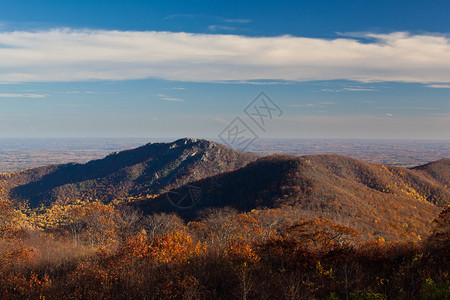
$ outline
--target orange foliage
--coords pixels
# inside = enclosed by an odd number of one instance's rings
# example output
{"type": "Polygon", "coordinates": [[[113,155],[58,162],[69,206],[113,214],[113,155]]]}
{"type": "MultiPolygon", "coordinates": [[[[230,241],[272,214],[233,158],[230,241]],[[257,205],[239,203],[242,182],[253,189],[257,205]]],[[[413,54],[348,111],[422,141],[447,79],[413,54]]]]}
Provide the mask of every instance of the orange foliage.
{"type": "Polygon", "coordinates": [[[306,244],[312,244],[319,247],[329,247],[336,244],[341,245],[350,243],[357,237],[359,236],[360,232],[350,227],[340,224],[336,224],[332,221],[326,218],[316,219],[302,221],[288,228],[288,232],[297,239],[306,244]]]}
{"type": "Polygon", "coordinates": [[[229,245],[226,254],[226,258],[235,264],[240,265],[253,265],[257,263],[260,259],[260,258],[253,250],[249,244],[240,242],[234,242],[229,245]]]}
{"type": "Polygon", "coordinates": [[[174,231],[162,237],[157,237],[153,242],[150,249],[151,255],[155,261],[160,263],[177,262],[181,262],[193,257],[193,256],[203,254],[206,250],[205,246],[200,243],[194,243],[192,239],[188,233],[181,231],[174,231]]]}
{"type": "Polygon", "coordinates": [[[183,231],[178,231],[176,230],[163,236],[156,237],[153,241],[149,241],[147,237],[142,234],[140,234],[127,240],[124,245],[119,251],[120,255],[124,257],[140,259],[141,258],[148,258],[157,263],[170,263],[168,262],[179,263],[185,261],[188,259],[205,253],[206,249],[205,245],[201,243],[194,243],[189,234],[183,231]]]}

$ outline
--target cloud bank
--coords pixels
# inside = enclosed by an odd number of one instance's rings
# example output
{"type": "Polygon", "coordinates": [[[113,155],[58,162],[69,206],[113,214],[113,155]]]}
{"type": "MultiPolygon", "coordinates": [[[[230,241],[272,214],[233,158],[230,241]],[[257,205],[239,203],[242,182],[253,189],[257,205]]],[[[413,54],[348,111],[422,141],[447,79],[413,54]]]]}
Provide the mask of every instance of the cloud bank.
{"type": "Polygon", "coordinates": [[[45,98],[45,95],[39,94],[24,94],[6,93],[0,93],[0,98],[45,98]]]}
{"type": "Polygon", "coordinates": [[[0,32],[0,83],[27,82],[104,80],[122,80],[152,78],[182,81],[202,82],[225,81],[276,80],[301,81],[344,79],[364,82],[385,81],[413,82],[444,85],[450,82],[450,39],[444,36],[430,35],[412,35],[400,32],[388,34],[366,34],[371,42],[350,38],[324,39],[287,36],[271,37],[250,37],[234,35],[200,34],[149,31],[143,32],[91,30],[54,29],[49,31],[27,32],[23,31],[9,32],[0,32]]]}

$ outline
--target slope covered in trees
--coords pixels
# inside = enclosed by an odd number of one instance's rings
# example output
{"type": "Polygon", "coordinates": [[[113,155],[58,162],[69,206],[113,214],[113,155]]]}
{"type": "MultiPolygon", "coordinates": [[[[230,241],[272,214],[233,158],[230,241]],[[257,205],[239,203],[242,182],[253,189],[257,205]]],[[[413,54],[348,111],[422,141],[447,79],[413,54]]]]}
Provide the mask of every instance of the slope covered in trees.
{"type": "Polygon", "coordinates": [[[420,172],[422,172],[430,176],[448,187],[450,186],[450,158],[446,158],[420,166],[412,168],[412,170],[416,170],[420,172]]]}
{"type": "Polygon", "coordinates": [[[339,155],[283,156],[276,155],[261,158],[240,153],[211,142],[185,139],[173,143],[149,145],[112,155],[104,159],[81,165],[72,164],[51,166],[2,175],[0,190],[0,299],[235,299],[446,299],[450,298],[449,215],[449,191],[445,184],[449,164],[444,160],[414,169],[397,168],[367,163],[339,155]],[[187,209],[174,200],[173,195],[181,195],[192,188],[193,205],[187,209]],[[116,201],[121,197],[127,197],[132,202],[116,201]],[[29,199],[31,207],[22,204],[29,199]],[[160,193],[149,198],[149,193],[160,193]]]}
{"type": "MultiPolygon", "coordinates": [[[[191,183],[201,191],[197,196],[195,209],[210,207],[220,207],[231,206],[243,211],[249,211],[256,208],[277,208],[295,212],[298,219],[324,216],[350,225],[364,232],[367,237],[381,236],[394,239],[407,237],[417,239],[429,233],[431,221],[442,207],[449,203],[450,195],[448,188],[430,176],[414,170],[367,163],[339,155],[314,155],[301,157],[276,155],[262,158],[240,169],[191,183]]],[[[140,201],[132,204],[147,212],[169,212],[175,209],[168,199],[173,191],[153,199],[140,201]]],[[[177,209],[179,214],[188,218],[195,216],[195,210],[177,209]]]]}
{"type": "Polygon", "coordinates": [[[296,156],[276,155],[260,158],[256,156],[238,152],[219,144],[203,140],[183,139],[170,143],[148,144],[138,148],[112,154],[103,159],[83,164],[55,165],[0,175],[0,185],[5,187],[10,199],[15,203],[28,202],[32,212],[28,212],[48,221],[48,215],[57,214],[81,203],[99,202],[104,204],[130,202],[131,207],[136,207],[148,214],[163,212],[168,213],[175,212],[184,218],[190,220],[194,219],[200,210],[210,207],[233,207],[243,212],[254,210],[277,209],[277,213],[296,221],[309,218],[324,217],[349,225],[363,232],[363,237],[368,239],[378,236],[389,239],[419,239],[429,234],[432,220],[440,209],[450,203],[450,193],[448,188],[449,160],[442,160],[423,166],[411,169],[372,164],[339,155],[312,155],[300,157],[296,156]],[[173,199],[175,193],[184,197],[183,193],[192,193],[193,186],[195,194],[189,195],[192,205],[177,205],[178,200],[173,199]]]}
{"type": "Polygon", "coordinates": [[[449,209],[442,211],[433,224],[433,234],[422,242],[372,240],[360,241],[358,230],[325,218],[315,218],[294,222],[280,212],[276,222],[270,219],[276,211],[255,211],[244,213],[228,208],[204,210],[196,220],[186,223],[174,214],[155,214],[143,217],[139,212],[98,203],[88,203],[72,206],[67,212],[68,218],[62,223],[40,229],[22,226],[24,221],[19,212],[9,207],[9,203],[0,196],[0,299],[278,299],[448,299],[450,295],[449,262],[449,209]]]}
{"type": "Polygon", "coordinates": [[[31,207],[57,202],[64,202],[68,199],[98,199],[104,202],[144,194],[156,194],[168,186],[175,183],[169,180],[176,174],[181,174],[180,178],[183,182],[196,180],[241,167],[258,157],[252,155],[238,152],[224,146],[204,140],[186,138],[170,143],[151,143],[138,148],[111,154],[103,159],[91,161],[85,164],[72,164],[54,165],[0,175],[0,184],[8,190],[10,198],[22,201],[28,201],[31,207]]]}

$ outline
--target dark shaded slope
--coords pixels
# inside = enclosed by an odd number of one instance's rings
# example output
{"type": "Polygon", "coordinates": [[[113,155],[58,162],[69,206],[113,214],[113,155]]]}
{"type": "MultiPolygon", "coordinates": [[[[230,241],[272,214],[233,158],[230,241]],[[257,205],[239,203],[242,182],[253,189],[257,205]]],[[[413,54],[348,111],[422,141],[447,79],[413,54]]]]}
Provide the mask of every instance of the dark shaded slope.
{"type": "MultiPolygon", "coordinates": [[[[307,217],[329,217],[360,229],[370,236],[381,235],[395,237],[414,237],[427,234],[430,228],[430,223],[440,210],[437,206],[430,202],[430,195],[418,188],[426,186],[428,191],[441,191],[441,202],[449,201],[449,190],[436,181],[412,170],[367,163],[339,155],[314,155],[301,157],[276,155],[262,158],[240,169],[191,183],[192,186],[199,188],[201,192],[195,196],[195,206],[191,209],[178,209],[168,200],[173,198],[173,192],[151,200],[144,200],[134,205],[148,212],[166,212],[175,211],[188,219],[194,217],[197,211],[205,207],[221,207],[230,206],[246,211],[260,207],[276,208],[288,206],[295,209],[301,215],[307,217]]],[[[175,191],[184,192],[180,189],[175,191]]]]}
{"type": "Polygon", "coordinates": [[[75,198],[96,198],[106,202],[114,199],[145,194],[156,194],[169,183],[169,179],[176,174],[182,174],[183,180],[196,180],[241,167],[257,158],[256,156],[235,151],[222,145],[207,141],[186,138],[170,143],[151,143],[138,148],[111,154],[103,159],[91,161],[85,164],[67,164],[44,167],[18,172],[0,177],[3,185],[9,188],[11,198],[30,201],[31,206],[36,206],[42,203],[75,198]]]}
{"type": "Polygon", "coordinates": [[[133,204],[148,213],[159,212],[177,212],[186,218],[193,218],[201,208],[231,206],[243,211],[259,208],[285,208],[299,216],[307,218],[324,216],[360,229],[370,236],[391,234],[395,238],[411,237],[428,234],[431,220],[436,216],[441,207],[450,204],[450,195],[448,187],[448,159],[411,169],[372,164],[339,155],[311,155],[302,157],[281,155],[275,155],[262,158],[238,152],[219,144],[203,140],[182,139],[172,143],[150,144],[134,149],[112,154],[103,159],[83,164],[56,165],[0,175],[0,185],[5,186],[12,199],[29,201],[32,207],[57,201],[64,202],[68,200],[92,198],[107,202],[117,199],[142,199],[133,204]],[[147,195],[164,193],[153,199],[148,199],[147,195]],[[193,194],[183,198],[183,193],[192,190],[193,194]],[[186,204],[184,199],[192,202],[186,204]]]}
{"type": "MultiPolygon", "coordinates": [[[[276,201],[289,193],[289,186],[302,186],[305,194],[311,195],[311,183],[309,179],[305,178],[300,179],[295,173],[296,170],[305,164],[305,159],[293,156],[275,155],[262,158],[254,162],[250,163],[245,167],[232,171],[190,183],[195,189],[201,190],[198,196],[194,196],[195,206],[190,210],[179,209],[171,203],[168,199],[173,197],[169,192],[161,195],[155,199],[142,201],[135,203],[138,207],[149,213],[154,212],[170,212],[175,210],[185,216],[193,216],[197,210],[207,207],[220,207],[231,206],[244,211],[261,206],[273,207],[276,201]]],[[[182,193],[186,192],[181,189],[174,189],[182,193]]],[[[185,206],[184,203],[180,203],[181,208],[185,206]]]]}

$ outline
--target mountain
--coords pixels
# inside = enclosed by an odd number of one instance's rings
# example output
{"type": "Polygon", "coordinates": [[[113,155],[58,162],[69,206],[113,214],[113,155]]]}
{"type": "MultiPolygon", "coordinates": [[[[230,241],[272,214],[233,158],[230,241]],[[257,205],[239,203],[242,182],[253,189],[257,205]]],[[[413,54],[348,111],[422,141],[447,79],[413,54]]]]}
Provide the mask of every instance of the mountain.
{"type": "Polygon", "coordinates": [[[440,180],[448,171],[448,164],[437,163],[441,166],[434,168],[437,172],[433,176],[421,169],[409,169],[373,164],[338,155],[321,155],[297,156],[275,155],[261,158],[239,169],[190,183],[188,188],[182,187],[168,192],[154,199],[140,201],[132,204],[147,212],[165,212],[176,211],[186,218],[194,218],[197,211],[207,207],[222,207],[229,206],[245,211],[261,208],[294,210],[298,216],[306,218],[317,217],[328,217],[361,230],[367,237],[380,235],[395,238],[424,236],[429,233],[430,223],[444,206],[450,204],[450,191],[440,180]],[[196,209],[186,209],[194,205],[196,209]]]}
{"type": "Polygon", "coordinates": [[[64,203],[67,199],[82,198],[80,199],[93,198],[107,202],[117,199],[162,193],[162,190],[210,176],[242,167],[248,163],[257,159],[257,156],[238,152],[219,144],[208,141],[189,138],[184,138],[171,143],[150,143],[135,149],[113,153],[102,159],[91,161],[85,164],[77,164],[73,163],[47,166],[11,173],[0,175],[0,183],[9,193],[10,198],[22,201],[28,201],[31,207],[35,207],[57,201],[64,203]]]}
{"type": "Polygon", "coordinates": [[[82,164],[71,164],[53,165],[0,175],[0,185],[6,188],[10,198],[17,201],[27,201],[32,208],[53,203],[67,203],[74,199],[97,199],[106,203],[119,199],[148,213],[175,212],[189,220],[193,220],[202,209],[210,207],[233,207],[241,211],[264,211],[283,213],[293,221],[306,218],[325,217],[358,229],[367,237],[381,236],[395,239],[416,238],[430,234],[431,222],[443,207],[450,204],[449,177],[449,158],[410,169],[374,164],[339,155],[312,155],[302,156],[276,155],[263,157],[239,152],[210,141],[186,138],[170,143],[150,143],[141,147],[112,154],[102,159],[82,164]]]}
{"type": "Polygon", "coordinates": [[[448,187],[450,186],[450,158],[446,158],[420,166],[412,168],[410,169],[415,170],[416,170],[425,174],[429,176],[438,181],[444,185],[448,187]]]}

